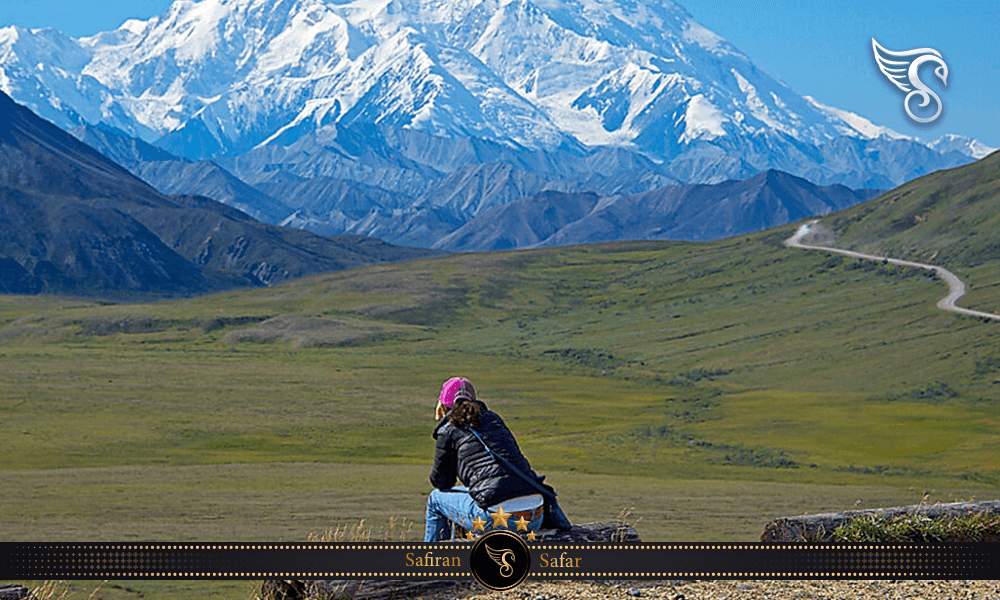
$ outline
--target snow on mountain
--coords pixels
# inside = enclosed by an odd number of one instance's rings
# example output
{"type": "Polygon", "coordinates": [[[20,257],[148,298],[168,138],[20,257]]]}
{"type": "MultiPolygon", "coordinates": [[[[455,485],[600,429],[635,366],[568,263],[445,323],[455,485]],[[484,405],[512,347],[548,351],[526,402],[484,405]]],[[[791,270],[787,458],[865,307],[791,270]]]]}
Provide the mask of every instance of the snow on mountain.
{"type": "MultiPolygon", "coordinates": [[[[653,3],[622,0],[177,0],[163,15],[144,21],[128,20],[118,29],[75,40],[53,30],[0,29],[0,88],[63,127],[103,122],[193,159],[238,154],[265,143],[291,143],[301,135],[330,124],[374,123],[416,129],[444,137],[476,137],[534,149],[622,144],[661,161],[704,147],[743,153],[769,135],[784,143],[819,145],[844,135],[865,139],[905,137],[853,115],[800,96],[753,66],[751,60],[722,38],[695,22],[682,7],[668,1],[653,3]]],[[[751,156],[754,170],[773,166],[766,157],[751,156]]]]}
{"type": "Polygon", "coordinates": [[[951,134],[947,134],[927,144],[929,147],[939,152],[945,152],[952,151],[957,152],[978,160],[996,151],[998,149],[986,145],[974,139],[963,136],[951,134]]]}
{"type": "MultiPolygon", "coordinates": [[[[774,168],[818,184],[885,189],[926,173],[966,163],[993,151],[975,140],[951,135],[927,144],[797,93],[760,70],[734,46],[694,21],[682,7],[669,1],[611,0],[177,0],[160,17],[126,21],[117,29],[77,40],[51,29],[0,28],[0,89],[65,129],[91,124],[114,128],[188,160],[156,158],[134,140],[90,140],[113,159],[134,155],[128,168],[163,191],[206,194],[263,219],[327,234],[344,232],[376,236],[398,243],[429,246],[479,216],[535,194],[577,198],[579,209],[590,196],[639,195],[676,183],[705,184],[747,179],[774,168]]],[[[707,213],[682,213],[700,220],[707,213]]]]}
{"type": "Polygon", "coordinates": [[[892,139],[912,139],[888,128],[879,126],[860,116],[841,109],[821,104],[810,96],[804,96],[804,99],[821,112],[843,123],[838,129],[841,134],[851,137],[861,137],[873,139],[883,136],[892,139]]]}
{"type": "MultiPolygon", "coordinates": [[[[408,25],[405,14],[421,8],[365,1],[337,6],[314,0],[204,0],[198,3],[179,0],[163,15],[144,22],[130,21],[117,30],[77,40],[78,52],[90,55],[79,71],[112,90],[110,104],[121,108],[133,123],[105,114],[107,123],[149,139],[163,137],[162,145],[195,158],[245,151],[276,134],[305,122],[313,128],[328,123],[377,122],[415,127],[432,133],[510,139],[532,143],[563,143],[565,135],[544,123],[544,115],[508,87],[464,49],[430,43],[425,34],[408,25]]],[[[439,13],[423,17],[442,29],[447,23],[439,13]]]]}
{"type": "Polygon", "coordinates": [[[102,101],[110,96],[108,88],[95,79],[82,76],[81,72],[91,58],[91,54],[76,40],[53,29],[30,30],[14,26],[0,29],[0,90],[31,108],[36,114],[65,128],[83,124],[88,121],[96,123],[107,117],[101,110],[102,101]]]}

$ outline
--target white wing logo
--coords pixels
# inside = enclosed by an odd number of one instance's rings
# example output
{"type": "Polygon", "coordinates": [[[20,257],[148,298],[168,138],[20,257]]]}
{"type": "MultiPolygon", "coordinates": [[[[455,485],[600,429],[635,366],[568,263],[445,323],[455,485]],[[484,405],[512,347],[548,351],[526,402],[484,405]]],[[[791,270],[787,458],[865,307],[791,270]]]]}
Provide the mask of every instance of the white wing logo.
{"type": "Polygon", "coordinates": [[[907,94],[904,100],[904,108],[911,119],[921,123],[930,123],[940,116],[942,105],[941,98],[919,79],[919,69],[924,63],[931,62],[940,65],[933,71],[945,86],[947,84],[948,68],[939,52],[930,48],[923,48],[901,52],[889,51],[872,38],[873,52],[880,71],[903,92],[907,94]],[[910,101],[915,95],[921,99],[919,107],[927,107],[933,98],[938,110],[931,116],[924,118],[918,117],[911,112],[910,101]]]}

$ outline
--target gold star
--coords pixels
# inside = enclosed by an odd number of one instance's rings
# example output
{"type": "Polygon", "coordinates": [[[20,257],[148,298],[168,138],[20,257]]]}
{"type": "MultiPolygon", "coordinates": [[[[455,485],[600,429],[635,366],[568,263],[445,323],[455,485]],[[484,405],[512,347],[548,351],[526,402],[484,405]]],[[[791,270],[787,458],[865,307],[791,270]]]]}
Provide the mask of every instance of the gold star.
{"type": "Polygon", "coordinates": [[[497,513],[490,513],[490,515],[494,520],[494,527],[502,527],[507,528],[507,520],[511,515],[508,513],[504,513],[502,506],[499,505],[497,513]]]}
{"type": "Polygon", "coordinates": [[[533,541],[537,538],[535,532],[529,530],[527,537],[529,541],[533,541]]]}
{"type": "Polygon", "coordinates": [[[471,532],[467,532],[465,537],[467,538],[465,539],[471,540],[475,539],[475,535],[471,532]]]}
{"type": "Polygon", "coordinates": [[[517,525],[517,531],[524,530],[528,530],[529,521],[522,516],[515,522],[517,525]]]}
{"type": "Polygon", "coordinates": [[[474,527],[473,531],[480,530],[485,530],[486,521],[477,516],[477,518],[471,522],[474,527]]]}

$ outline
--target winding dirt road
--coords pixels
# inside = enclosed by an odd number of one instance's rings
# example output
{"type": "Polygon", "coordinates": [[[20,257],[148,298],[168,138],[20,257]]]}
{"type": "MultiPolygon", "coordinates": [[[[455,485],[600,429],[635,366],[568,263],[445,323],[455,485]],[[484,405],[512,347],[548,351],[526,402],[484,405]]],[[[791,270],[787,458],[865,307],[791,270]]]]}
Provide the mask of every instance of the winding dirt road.
{"type": "Polygon", "coordinates": [[[980,318],[1000,320],[1000,315],[963,308],[956,306],[955,302],[965,294],[966,286],[957,276],[943,267],[890,258],[871,255],[830,247],[805,244],[800,241],[804,236],[810,233],[811,227],[820,221],[815,220],[801,226],[793,236],[785,241],[786,246],[796,248],[827,251],[852,257],[880,261],[886,261],[891,264],[928,269],[933,271],[946,282],[949,288],[949,294],[936,304],[939,309],[980,318]]]}

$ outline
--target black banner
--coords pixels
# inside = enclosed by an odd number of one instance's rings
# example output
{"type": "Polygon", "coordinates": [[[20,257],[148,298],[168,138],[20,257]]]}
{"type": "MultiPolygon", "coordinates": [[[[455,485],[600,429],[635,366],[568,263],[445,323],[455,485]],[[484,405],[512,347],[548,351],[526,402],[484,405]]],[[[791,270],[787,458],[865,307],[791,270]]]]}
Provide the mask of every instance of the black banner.
{"type": "MultiPolygon", "coordinates": [[[[0,579],[176,578],[181,579],[262,579],[273,578],[367,580],[382,579],[471,579],[470,560],[471,543],[414,544],[374,543],[241,544],[237,543],[187,544],[156,543],[118,544],[3,543],[0,579]]],[[[571,579],[774,578],[822,579],[827,578],[902,578],[906,579],[995,578],[998,564],[995,543],[897,545],[815,544],[661,544],[589,545],[529,543],[531,568],[528,579],[571,579]]]]}

